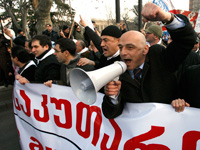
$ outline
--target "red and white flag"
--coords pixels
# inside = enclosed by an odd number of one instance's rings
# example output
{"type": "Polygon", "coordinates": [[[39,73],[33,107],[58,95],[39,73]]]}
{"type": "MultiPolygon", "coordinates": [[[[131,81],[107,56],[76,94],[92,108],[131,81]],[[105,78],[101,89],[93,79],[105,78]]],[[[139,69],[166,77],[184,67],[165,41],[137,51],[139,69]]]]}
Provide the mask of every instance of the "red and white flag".
{"type": "MultiPolygon", "coordinates": [[[[198,12],[184,10],[176,9],[173,4],[171,0],[153,0],[153,3],[157,5],[164,10],[168,12],[170,12],[174,14],[182,14],[186,16],[187,16],[191,23],[193,27],[194,28],[195,28],[196,22],[198,16],[198,12]]],[[[169,33],[167,31],[165,27],[161,22],[157,22],[158,25],[162,26],[163,33],[163,37],[166,37],[166,41],[168,38],[169,33]]]]}
{"type": "Polygon", "coordinates": [[[160,7],[164,10],[175,14],[182,14],[186,16],[187,16],[191,23],[194,29],[196,22],[196,20],[198,16],[198,12],[184,10],[176,9],[173,4],[171,0],[153,0],[153,4],[154,3],[160,7]]]}

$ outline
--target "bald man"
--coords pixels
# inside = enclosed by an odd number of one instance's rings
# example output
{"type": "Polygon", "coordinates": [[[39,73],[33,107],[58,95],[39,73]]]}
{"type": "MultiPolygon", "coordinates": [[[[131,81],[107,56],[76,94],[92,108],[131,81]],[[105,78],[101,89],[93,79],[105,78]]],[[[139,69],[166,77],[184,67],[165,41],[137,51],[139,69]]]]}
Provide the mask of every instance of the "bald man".
{"type": "MultiPolygon", "coordinates": [[[[180,15],[174,16],[174,15],[164,11],[156,5],[152,3],[147,3],[144,7],[142,11],[142,15],[146,21],[162,21],[165,25],[168,31],[173,39],[172,43],[166,48],[160,45],[154,45],[149,48],[146,44],[145,38],[143,34],[137,31],[129,31],[123,34],[120,39],[119,43],[120,53],[121,59],[126,63],[127,67],[127,71],[120,76],[120,81],[114,81],[110,82],[105,86],[104,90],[105,94],[104,99],[102,105],[103,114],[109,119],[114,118],[118,116],[123,112],[125,102],[134,103],[153,102],[170,104],[174,100],[178,98],[177,85],[176,79],[174,73],[185,58],[191,50],[195,43],[195,33],[186,16],[180,15]],[[114,99],[109,97],[114,94],[117,97],[114,99]]],[[[179,109],[186,106],[186,102],[181,102],[180,105],[175,106],[174,109],[179,109]]]]}

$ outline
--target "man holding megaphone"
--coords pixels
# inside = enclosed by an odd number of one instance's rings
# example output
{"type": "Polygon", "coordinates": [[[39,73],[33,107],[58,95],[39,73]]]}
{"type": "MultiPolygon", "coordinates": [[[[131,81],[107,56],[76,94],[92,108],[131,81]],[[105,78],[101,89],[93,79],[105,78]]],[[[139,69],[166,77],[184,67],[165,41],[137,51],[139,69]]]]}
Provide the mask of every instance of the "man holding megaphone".
{"type": "MultiPolygon", "coordinates": [[[[118,116],[123,112],[125,102],[132,103],[152,102],[165,103],[170,104],[172,100],[176,100],[178,94],[177,89],[177,84],[176,79],[174,73],[186,57],[194,45],[195,43],[195,33],[186,16],[180,15],[175,15],[168,12],[163,11],[160,7],[152,3],[148,3],[143,7],[142,14],[145,21],[162,21],[164,25],[165,25],[173,40],[174,41],[165,48],[159,45],[155,45],[149,48],[146,42],[145,38],[143,34],[137,31],[129,31],[123,34],[120,39],[119,43],[120,53],[121,58],[127,66],[127,71],[120,76],[120,81],[109,82],[104,88],[105,94],[104,99],[102,105],[103,114],[109,119],[114,118],[118,116]],[[113,95],[117,96],[117,98],[113,99],[108,96],[113,95]]],[[[176,105],[175,109],[182,109],[186,106],[186,102],[183,100],[176,105]]]]}
{"type": "MultiPolygon", "coordinates": [[[[112,64],[116,61],[121,61],[119,48],[118,46],[121,35],[122,34],[120,30],[117,26],[111,25],[110,25],[103,29],[102,34],[101,32],[101,37],[89,27],[84,19],[80,16],[80,25],[81,25],[85,28],[85,32],[87,36],[91,39],[95,46],[101,54],[102,53],[103,53],[101,56],[99,61],[97,62],[90,60],[86,58],[81,58],[78,63],[77,65],[79,66],[83,66],[87,64],[92,65],[96,68],[94,69],[99,69],[107,66],[112,64]]],[[[99,92],[104,93],[104,91],[102,87],[99,91],[99,92]]]]}

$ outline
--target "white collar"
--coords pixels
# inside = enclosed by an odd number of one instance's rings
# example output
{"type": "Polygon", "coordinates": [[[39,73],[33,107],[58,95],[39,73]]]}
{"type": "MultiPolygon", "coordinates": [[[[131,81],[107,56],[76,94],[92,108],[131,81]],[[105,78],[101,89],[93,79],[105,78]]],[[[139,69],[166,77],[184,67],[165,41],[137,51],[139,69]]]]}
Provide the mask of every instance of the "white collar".
{"type": "MultiPolygon", "coordinates": [[[[160,38],[159,42],[156,44],[161,44],[162,43],[162,39],[160,38]]],[[[150,47],[151,47],[149,43],[150,42],[146,42],[146,44],[150,47]]]]}
{"type": "Polygon", "coordinates": [[[86,46],[84,49],[83,49],[78,53],[76,54],[81,54],[89,50],[86,46]]]}
{"type": "Polygon", "coordinates": [[[156,44],[161,44],[162,43],[162,39],[160,38],[159,42],[156,44]]]}
{"type": "Polygon", "coordinates": [[[44,55],[41,59],[37,59],[36,57],[37,63],[38,65],[39,61],[41,61],[45,59],[47,57],[54,53],[55,51],[56,50],[52,49],[44,55]]]}
{"type": "Polygon", "coordinates": [[[25,67],[21,72],[20,75],[29,67],[33,65],[35,65],[36,67],[36,65],[32,59],[25,67]]]}
{"type": "Polygon", "coordinates": [[[120,55],[120,50],[118,50],[113,56],[109,57],[107,57],[107,60],[109,60],[116,57],[120,55]]]}

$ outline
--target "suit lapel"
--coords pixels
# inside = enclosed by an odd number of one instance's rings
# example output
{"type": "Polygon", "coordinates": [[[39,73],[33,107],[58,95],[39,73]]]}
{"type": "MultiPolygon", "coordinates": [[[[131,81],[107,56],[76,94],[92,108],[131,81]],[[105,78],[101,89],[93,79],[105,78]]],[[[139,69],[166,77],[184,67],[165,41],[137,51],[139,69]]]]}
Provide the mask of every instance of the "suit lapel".
{"type": "Polygon", "coordinates": [[[138,88],[140,88],[140,86],[138,85],[134,79],[132,79],[131,75],[130,75],[128,70],[123,74],[121,76],[121,80],[125,80],[124,81],[129,83],[133,85],[138,88]]]}
{"type": "Polygon", "coordinates": [[[146,62],[145,61],[142,73],[141,85],[143,85],[143,81],[144,81],[146,75],[149,68],[149,64],[146,62]]]}
{"type": "Polygon", "coordinates": [[[138,88],[139,88],[143,85],[144,79],[146,75],[149,68],[149,58],[147,54],[144,65],[142,72],[141,86],[138,85],[134,79],[132,79],[131,75],[130,75],[128,70],[127,69],[125,73],[121,75],[121,80],[125,80],[124,81],[129,83],[133,85],[138,88]]]}

